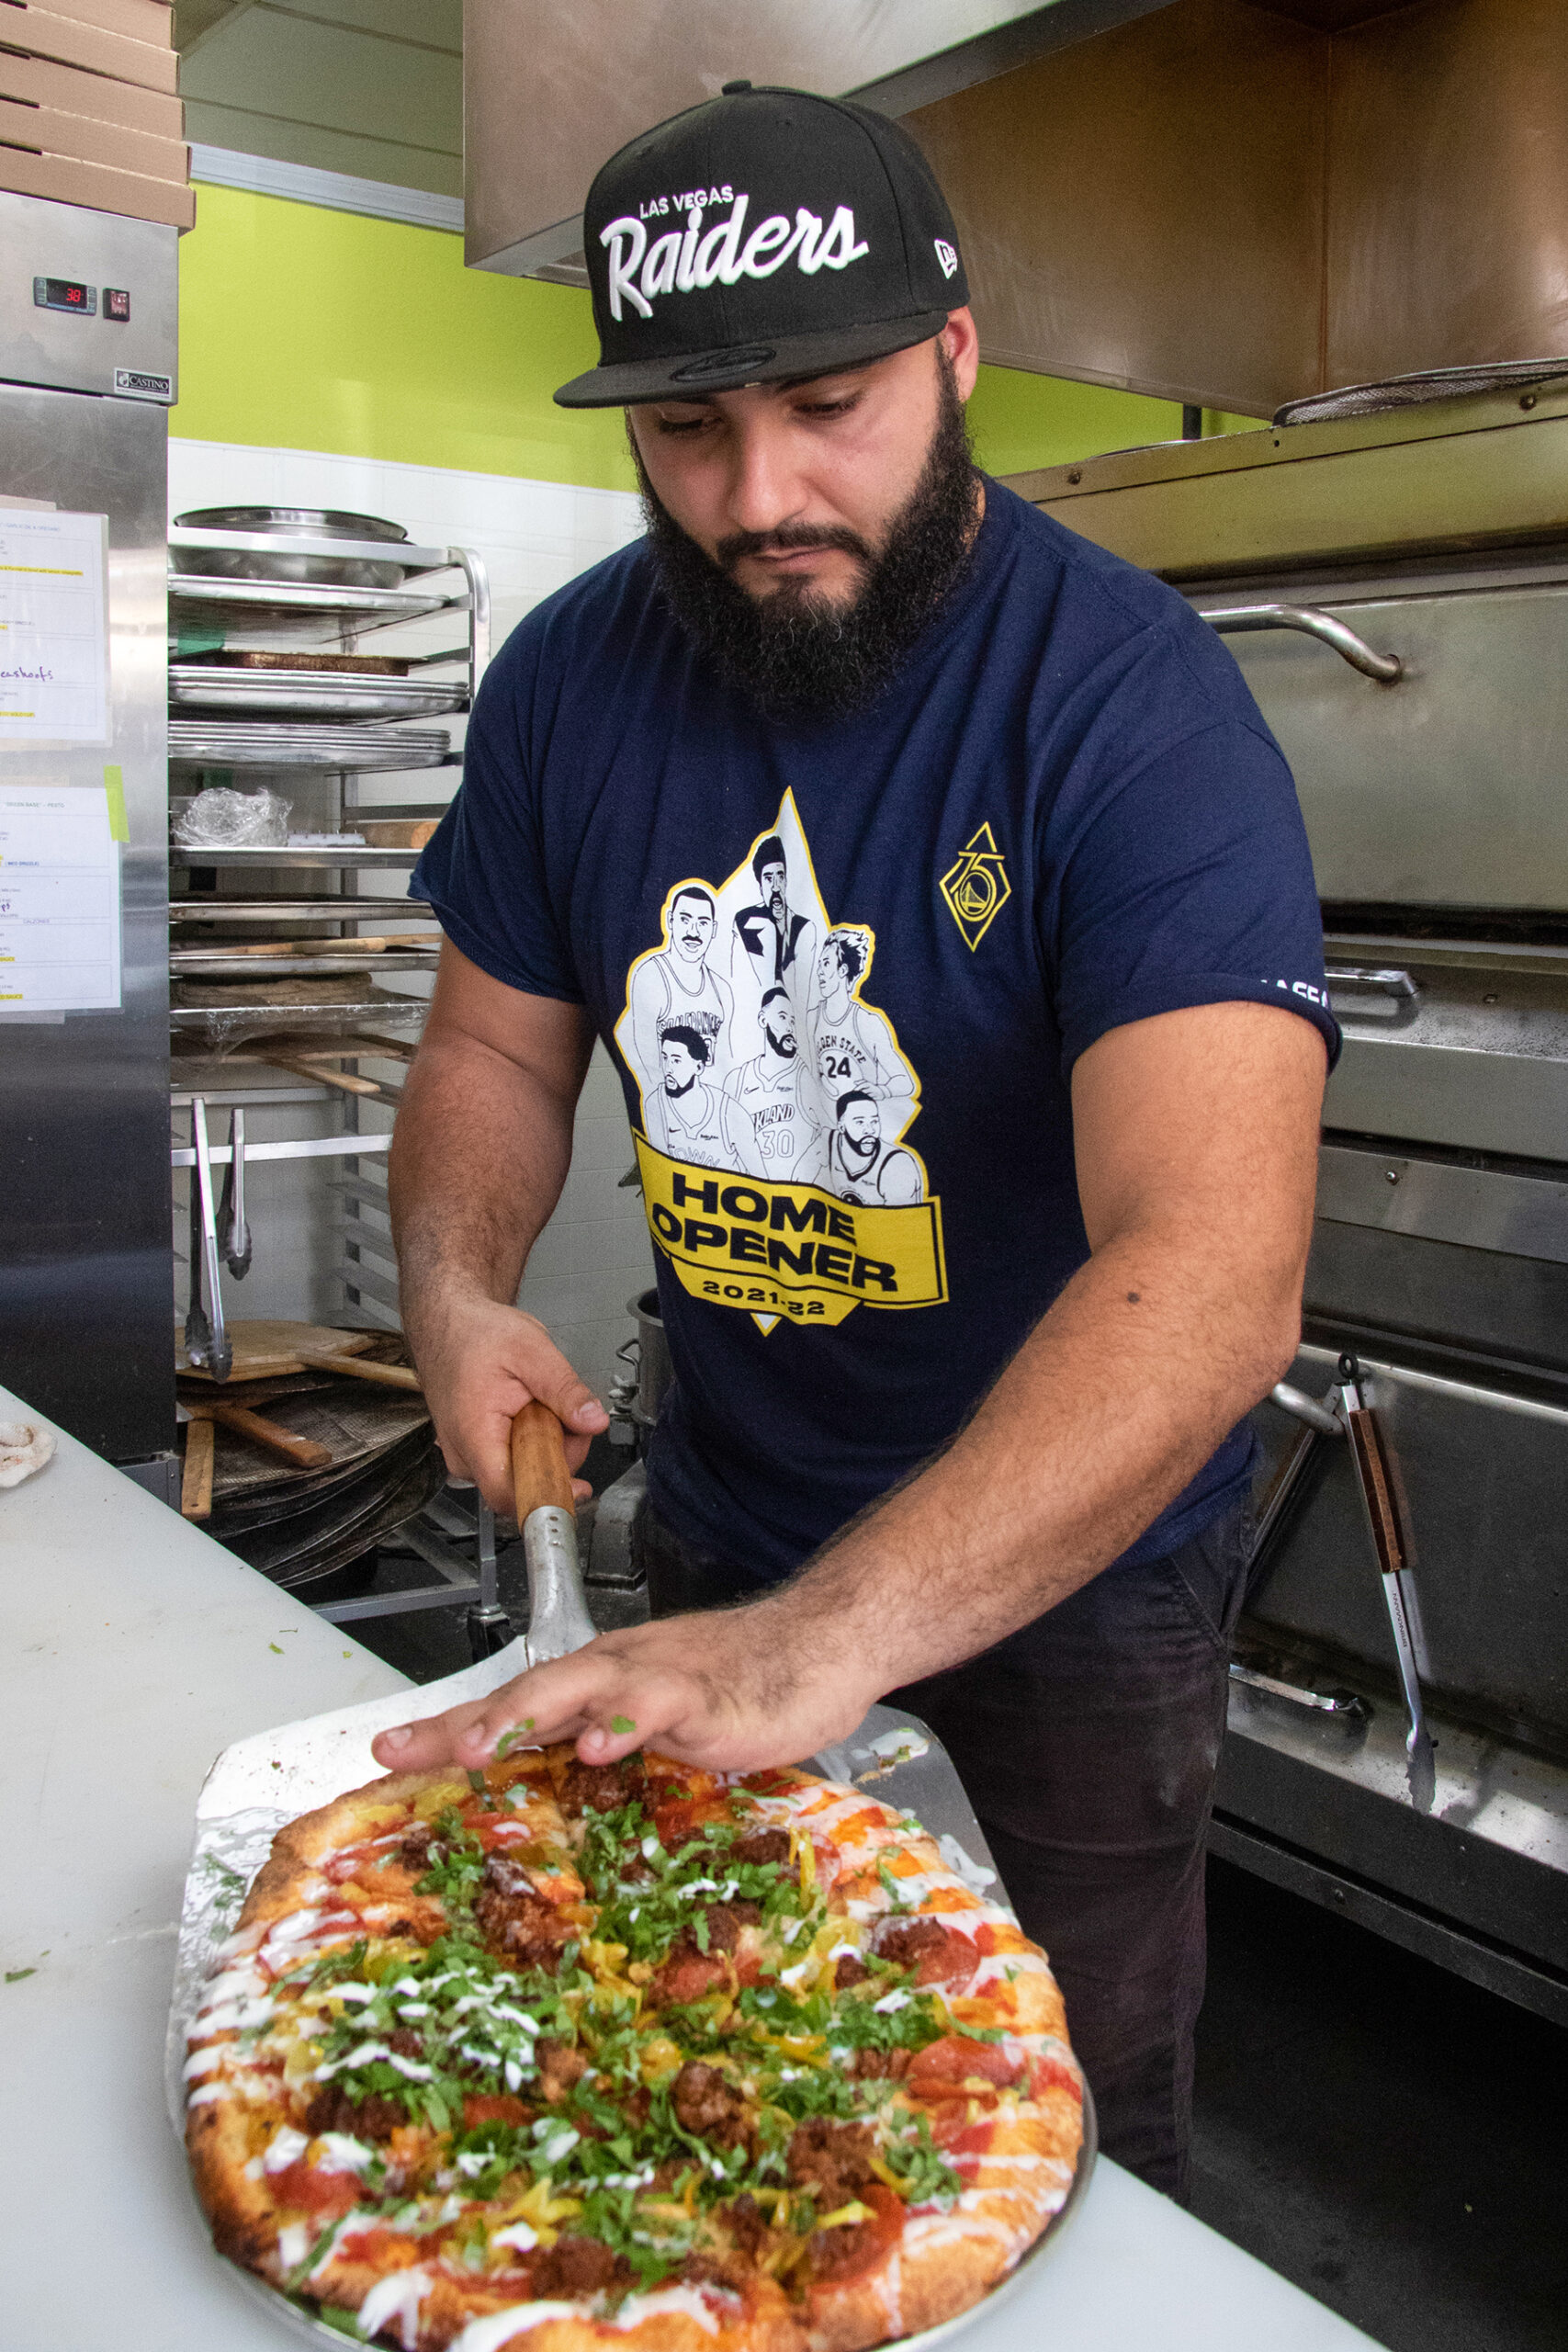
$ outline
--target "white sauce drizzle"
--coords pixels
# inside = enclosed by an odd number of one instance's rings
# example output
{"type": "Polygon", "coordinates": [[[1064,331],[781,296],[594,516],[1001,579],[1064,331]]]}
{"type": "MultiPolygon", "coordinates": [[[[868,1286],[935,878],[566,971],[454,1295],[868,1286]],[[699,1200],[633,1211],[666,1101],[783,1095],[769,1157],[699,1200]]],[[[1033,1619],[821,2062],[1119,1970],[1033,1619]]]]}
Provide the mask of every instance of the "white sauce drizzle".
{"type": "Polygon", "coordinates": [[[263,2159],[265,2170],[269,2173],[280,2172],[303,2156],[310,2143],[308,2135],[285,2123],[279,2127],[269,2143],[263,2159]]]}
{"type": "Polygon", "coordinates": [[[375,2282],[359,2306],[360,2331],[367,2339],[396,2321],[405,2352],[412,2352],[417,2339],[419,2307],[432,2284],[429,2271],[415,2267],[396,2272],[375,2282]]]}

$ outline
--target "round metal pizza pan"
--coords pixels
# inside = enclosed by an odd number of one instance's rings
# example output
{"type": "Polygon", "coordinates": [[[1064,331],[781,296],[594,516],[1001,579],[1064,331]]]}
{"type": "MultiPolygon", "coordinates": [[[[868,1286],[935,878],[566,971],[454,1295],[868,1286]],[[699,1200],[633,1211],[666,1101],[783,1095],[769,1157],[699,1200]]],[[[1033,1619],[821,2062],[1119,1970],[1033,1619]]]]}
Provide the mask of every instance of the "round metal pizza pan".
{"type": "MultiPolygon", "coordinates": [[[[1098,2125],[1092,2097],[1086,2083],[1084,2090],[1083,2136],[1074,2178],[1064,2204],[1012,2270],[980,2301],[950,2320],[919,2333],[894,2339],[900,2352],[922,2352],[960,2334],[1017,2294],[1032,2278],[1040,2262],[1049,2254],[1083,2202],[1098,2155],[1098,2125]]],[[[246,2269],[227,2266],[251,2301],[264,2307],[295,2335],[341,2352],[347,2338],[344,2332],[311,2317],[308,2312],[246,2269]]]]}

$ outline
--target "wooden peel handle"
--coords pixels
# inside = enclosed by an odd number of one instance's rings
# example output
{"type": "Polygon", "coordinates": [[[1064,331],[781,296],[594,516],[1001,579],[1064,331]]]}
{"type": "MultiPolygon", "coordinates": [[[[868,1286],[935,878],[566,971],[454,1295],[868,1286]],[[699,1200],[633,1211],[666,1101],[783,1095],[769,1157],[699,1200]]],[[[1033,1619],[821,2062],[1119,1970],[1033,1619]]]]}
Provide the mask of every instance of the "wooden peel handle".
{"type": "Polygon", "coordinates": [[[549,1504],[574,1512],[571,1479],[565,1458],[562,1427],[557,1416],[546,1406],[536,1400],[525,1406],[512,1421],[511,1455],[516,1517],[520,1528],[531,1511],[549,1504]]]}

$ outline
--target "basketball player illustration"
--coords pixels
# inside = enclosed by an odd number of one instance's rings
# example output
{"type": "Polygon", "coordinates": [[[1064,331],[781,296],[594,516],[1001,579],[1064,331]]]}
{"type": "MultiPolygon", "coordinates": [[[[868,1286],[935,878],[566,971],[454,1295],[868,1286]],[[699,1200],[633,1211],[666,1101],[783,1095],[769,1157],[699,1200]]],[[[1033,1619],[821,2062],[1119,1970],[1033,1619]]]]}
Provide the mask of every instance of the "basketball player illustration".
{"type": "Polygon", "coordinates": [[[836,1099],[833,1126],[800,1170],[800,1178],[860,1206],[901,1206],[920,1202],[924,1196],[923,1172],[914,1154],[897,1145],[884,1141],[880,1103],[863,1090],[851,1089],[836,1099]]]}
{"type": "Polygon", "coordinates": [[[710,1082],[711,1060],[706,1038],[694,1028],[678,1023],[666,1030],[660,1044],[661,1084],[656,1091],[644,1091],[645,1115],[650,1142],[671,1158],[695,1166],[723,1169],[755,1176],[766,1172],[748,1111],[710,1082]]]}
{"type": "Polygon", "coordinates": [[[825,1131],[835,1125],[834,1106],[840,1095],[853,1089],[893,1107],[888,1123],[898,1132],[908,1122],[918,1080],[896,1046],[891,1026],[883,1013],[862,1001],[857,991],[870,967],[872,935],[862,927],[840,925],[828,933],[818,959],[818,996],[809,1020],[813,1067],[819,1092],[815,1122],[825,1131]]]}
{"type": "Polygon", "coordinates": [[[799,1069],[795,1012],[783,983],[770,987],[762,998],[758,1018],[763,1050],[750,1060],[732,1067],[723,1082],[723,1093],[749,1114],[765,1174],[784,1180],[794,1175],[796,1159],[817,1137],[799,1105],[799,1069]]]}
{"type": "Polygon", "coordinates": [[[750,862],[759,895],[758,902],[742,908],[734,918],[730,962],[730,976],[742,1035],[746,1034],[747,1016],[770,989],[784,986],[803,1017],[816,993],[817,926],[810,917],[793,910],[787,899],[788,868],[784,842],[776,831],[758,846],[750,862]]]}
{"type": "Polygon", "coordinates": [[[707,887],[687,882],[676,888],[664,909],[665,948],[640,960],[633,972],[628,997],[629,1054],[646,1105],[663,1091],[665,1076],[661,1055],[662,1039],[677,1025],[694,1032],[706,1046],[705,1067],[708,1080],[721,1077],[731,1060],[729,1042],[733,999],[729,984],[709,967],[716,924],[715,899],[707,887]]]}

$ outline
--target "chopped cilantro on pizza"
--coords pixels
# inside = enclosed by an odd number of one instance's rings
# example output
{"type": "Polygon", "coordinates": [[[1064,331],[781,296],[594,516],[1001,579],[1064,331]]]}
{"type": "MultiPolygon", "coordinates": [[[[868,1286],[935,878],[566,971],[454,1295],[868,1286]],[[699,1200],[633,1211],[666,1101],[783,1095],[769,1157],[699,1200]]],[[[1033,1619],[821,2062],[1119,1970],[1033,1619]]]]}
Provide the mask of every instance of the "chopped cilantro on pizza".
{"type": "Polygon", "coordinates": [[[514,1751],[482,1775],[437,1771],[382,1779],[288,1826],[255,1882],[189,2035],[187,2148],[218,2248],[350,2336],[420,2352],[582,2352],[624,2341],[629,2352],[853,2352],[953,2316],[1010,2270],[1066,2199],[1081,2141],[1081,2087],[1047,1962],[1002,1907],[974,1894],[918,1825],[863,1793],[787,1770],[726,1779],[649,1755],[596,1769],[563,1747],[514,1751]]]}

